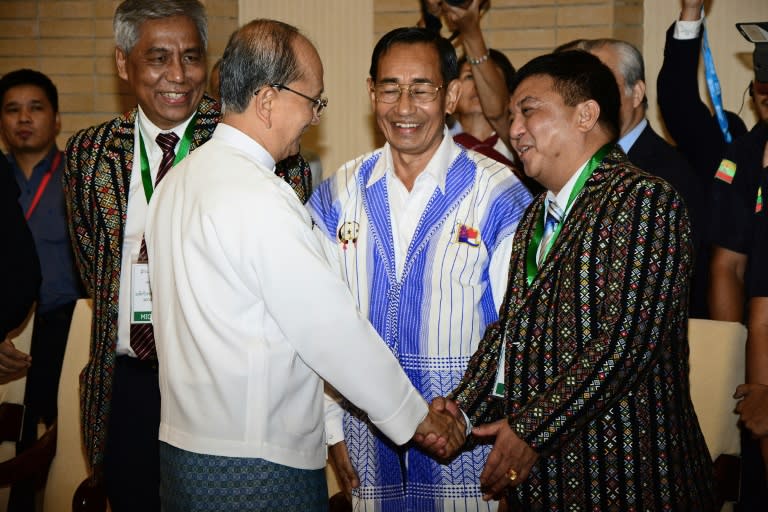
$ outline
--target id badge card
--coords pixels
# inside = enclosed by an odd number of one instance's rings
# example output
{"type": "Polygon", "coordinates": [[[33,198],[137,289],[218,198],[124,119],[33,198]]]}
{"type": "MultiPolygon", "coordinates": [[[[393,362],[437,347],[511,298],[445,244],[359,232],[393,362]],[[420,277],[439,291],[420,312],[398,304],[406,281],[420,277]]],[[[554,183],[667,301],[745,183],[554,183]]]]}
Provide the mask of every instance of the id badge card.
{"type": "Polygon", "coordinates": [[[149,277],[148,263],[132,263],[131,285],[131,324],[142,324],[151,323],[152,319],[152,304],[149,277]]]}
{"type": "Polygon", "coordinates": [[[502,342],[501,353],[499,359],[497,374],[493,389],[491,395],[498,398],[504,398],[505,394],[505,366],[506,336],[502,342]]]}

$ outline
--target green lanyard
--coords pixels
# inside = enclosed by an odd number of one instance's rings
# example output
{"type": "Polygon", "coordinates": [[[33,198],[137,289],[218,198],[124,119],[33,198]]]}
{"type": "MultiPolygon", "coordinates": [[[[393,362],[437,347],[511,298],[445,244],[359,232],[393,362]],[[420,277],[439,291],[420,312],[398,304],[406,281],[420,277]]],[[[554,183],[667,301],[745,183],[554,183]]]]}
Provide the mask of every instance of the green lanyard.
{"type": "MultiPolygon", "coordinates": [[[[577,180],[569,197],[561,222],[558,224],[548,242],[541,257],[543,261],[558,236],[565,219],[565,217],[575,199],[576,199],[584,187],[586,182],[601,162],[611,148],[612,144],[607,144],[600,148],[590,159],[586,167],[577,180]]],[[[543,216],[541,216],[537,224],[527,252],[526,268],[527,274],[527,284],[530,285],[533,281],[538,271],[538,266],[536,263],[536,256],[543,233],[546,213],[546,209],[543,216]]]]}
{"type": "MultiPolygon", "coordinates": [[[[143,186],[147,203],[149,203],[153,193],[153,187],[146,150],[141,131],[139,129],[140,155],[141,174],[143,186]]],[[[182,159],[186,157],[189,152],[193,136],[196,113],[190,120],[181,140],[181,144],[173,162],[173,166],[179,163],[182,159]]]]}

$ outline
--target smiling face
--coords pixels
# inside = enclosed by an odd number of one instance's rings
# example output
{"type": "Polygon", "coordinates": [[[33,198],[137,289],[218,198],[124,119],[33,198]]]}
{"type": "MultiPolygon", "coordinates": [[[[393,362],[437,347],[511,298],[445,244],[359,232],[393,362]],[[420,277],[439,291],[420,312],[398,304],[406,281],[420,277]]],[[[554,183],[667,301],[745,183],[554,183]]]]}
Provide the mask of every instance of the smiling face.
{"type": "Polygon", "coordinates": [[[0,108],[0,132],[12,154],[17,155],[21,153],[40,154],[45,154],[55,145],[55,138],[60,129],[60,116],[54,110],[43,89],[35,85],[19,85],[8,89],[2,98],[2,104],[0,108]]]}
{"type": "Polygon", "coordinates": [[[513,93],[510,103],[511,116],[510,135],[513,147],[518,154],[524,166],[525,173],[536,180],[548,189],[557,192],[582,162],[583,143],[582,132],[579,128],[579,115],[580,105],[570,106],[565,104],[561,95],[553,87],[555,81],[548,75],[532,75],[521,82],[513,93]]]}
{"type": "MultiPolygon", "coordinates": [[[[442,141],[446,113],[453,111],[458,95],[458,83],[444,84],[441,73],[439,54],[433,45],[422,43],[410,44],[396,43],[380,56],[375,84],[406,84],[423,83],[441,87],[434,101],[418,104],[404,88],[399,99],[393,103],[378,102],[374,93],[370,91],[370,97],[377,123],[391,147],[393,155],[396,159],[431,158],[442,141]]],[[[375,85],[369,78],[369,90],[375,85]]]]}
{"type": "Polygon", "coordinates": [[[205,88],[206,78],[205,51],[197,28],[193,20],[186,16],[175,16],[166,18],[148,20],[141,23],[138,40],[128,55],[121,49],[116,49],[116,60],[119,76],[129,84],[144,112],[155,125],[165,130],[174,128],[192,115],[201,99],[205,88]]]}

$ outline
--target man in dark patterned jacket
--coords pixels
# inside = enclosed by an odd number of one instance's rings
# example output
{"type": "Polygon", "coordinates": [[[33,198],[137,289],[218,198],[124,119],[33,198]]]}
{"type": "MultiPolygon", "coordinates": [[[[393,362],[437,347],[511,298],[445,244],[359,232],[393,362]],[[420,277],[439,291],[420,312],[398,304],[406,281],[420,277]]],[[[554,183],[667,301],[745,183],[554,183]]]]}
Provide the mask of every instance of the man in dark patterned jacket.
{"type": "Polygon", "coordinates": [[[67,168],[63,179],[77,264],[87,289],[95,304],[89,362],[81,374],[81,403],[85,445],[95,479],[104,481],[113,512],[159,510],[159,483],[158,438],[160,397],[153,348],[139,354],[134,346],[135,332],[141,332],[144,340],[151,335],[151,323],[133,323],[147,308],[134,310],[132,304],[140,300],[149,283],[143,276],[141,253],[146,207],[165,160],[174,163],[209,139],[220,116],[217,102],[203,95],[206,82],[207,19],[203,5],[196,0],[124,0],[117,9],[114,20],[118,76],[127,82],[138,101],[138,107],[113,120],[76,133],[67,143],[67,168]]]}
{"type": "Polygon", "coordinates": [[[548,190],[532,203],[519,225],[512,251],[509,282],[499,322],[490,326],[463,379],[452,395],[455,402],[436,401],[432,407],[464,410],[474,425],[474,438],[491,440],[495,446],[480,478],[489,499],[507,492],[512,510],[715,510],[712,464],[690,398],[688,376],[687,307],[691,252],[688,216],[681,198],[666,182],[636,169],[617,146],[619,107],[618,89],[609,69],[585,52],[565,52],[535,58],[517,73],[511,104],[511,138],[527,172],[548,190]]]}

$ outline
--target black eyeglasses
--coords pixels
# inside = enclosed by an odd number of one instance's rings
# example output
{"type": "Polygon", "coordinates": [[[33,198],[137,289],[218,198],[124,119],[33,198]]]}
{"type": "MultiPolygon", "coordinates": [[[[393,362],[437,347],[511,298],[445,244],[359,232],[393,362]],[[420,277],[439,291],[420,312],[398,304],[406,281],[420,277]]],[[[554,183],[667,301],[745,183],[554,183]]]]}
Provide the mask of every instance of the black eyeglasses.
{"type": "Polygon", "coordinates": [[[275,84],[270,84],[270,86],[279,90],[285,90],[293,93],[299,96],[308,100],[313,103],[313,111],[315,116],[320,117],[324,112],[328,104],[328,98],[313,98],[302,93],[292,89],[282,84],[274,83],[275,84]]]}

